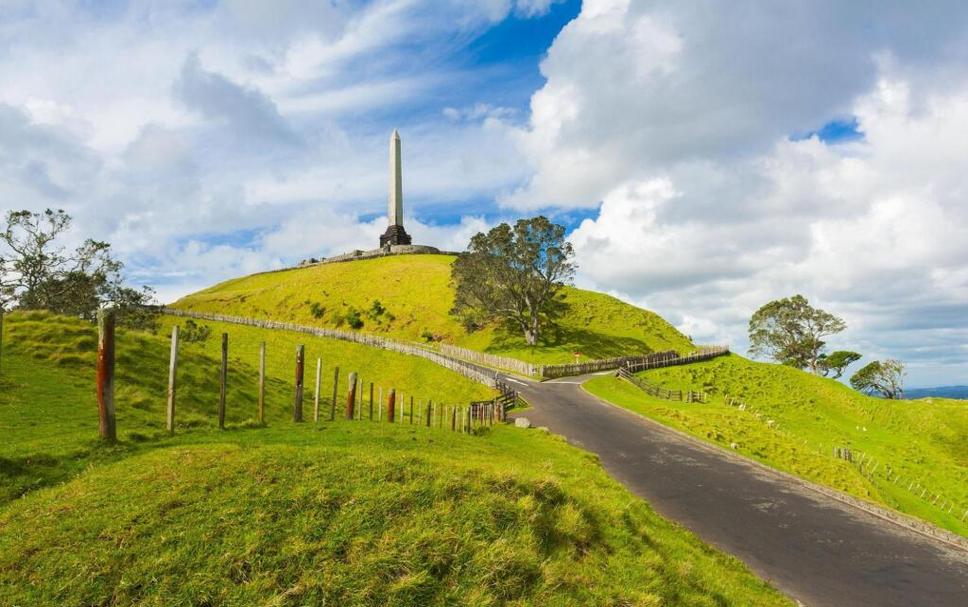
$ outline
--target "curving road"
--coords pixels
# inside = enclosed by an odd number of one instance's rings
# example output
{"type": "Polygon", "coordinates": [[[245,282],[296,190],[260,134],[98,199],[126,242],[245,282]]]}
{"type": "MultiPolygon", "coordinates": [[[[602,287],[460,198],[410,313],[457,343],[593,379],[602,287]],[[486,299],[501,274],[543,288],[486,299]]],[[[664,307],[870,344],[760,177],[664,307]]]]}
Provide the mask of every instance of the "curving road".
{"type": "Polygon", "coordinates": [[[597,455],[610,474],[652,505],[657,512],[689,528],[705,541],[735,555],[759,575],[807,607],[892,606],[968,606],[968,553],[911,531],[840,502],[731,453],[709,446],[640,416],[601,401],[580,388],[586,377],[535,383],[510,379],[532,406],[521,415],[597,455]]]}

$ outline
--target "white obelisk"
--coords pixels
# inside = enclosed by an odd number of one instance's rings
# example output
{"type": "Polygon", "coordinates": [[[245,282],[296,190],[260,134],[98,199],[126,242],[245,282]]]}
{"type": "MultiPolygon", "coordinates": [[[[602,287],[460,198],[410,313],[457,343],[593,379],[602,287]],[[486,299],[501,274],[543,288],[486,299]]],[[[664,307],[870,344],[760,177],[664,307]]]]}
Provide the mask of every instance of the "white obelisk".
{"type": "Polygon", "coordinates": [[[403,226],[403,205],[402,182],[401,159],[401,141],[398,131],[394,130],[390,140],[390,149],[389,162],[390,166],[389,187],[388,214],[389,226],[403,226]]]}

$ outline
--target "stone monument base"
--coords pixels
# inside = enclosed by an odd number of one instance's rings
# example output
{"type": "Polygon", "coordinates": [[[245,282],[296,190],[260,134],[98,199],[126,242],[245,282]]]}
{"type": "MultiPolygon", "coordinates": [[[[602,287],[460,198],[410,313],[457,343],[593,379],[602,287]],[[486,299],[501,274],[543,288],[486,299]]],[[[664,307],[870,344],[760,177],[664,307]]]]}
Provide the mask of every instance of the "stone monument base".
{"type": "Polygon", "coordinates": [[[388,246],[407,245],[411,245],[412,239],[410,235],[408,235],[402,225],[390,225],[384,234],[380,238],[380,249],[388,246]]]}

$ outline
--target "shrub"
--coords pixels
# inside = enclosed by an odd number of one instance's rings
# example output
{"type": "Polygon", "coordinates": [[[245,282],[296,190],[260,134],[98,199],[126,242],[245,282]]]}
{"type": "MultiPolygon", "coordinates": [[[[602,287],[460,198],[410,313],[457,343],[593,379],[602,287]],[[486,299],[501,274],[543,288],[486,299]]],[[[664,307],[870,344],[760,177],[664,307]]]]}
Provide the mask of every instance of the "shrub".
{"type": "Polygon", "coordinates": [[[209,337],[211,333],[211,329],[209,326],[195,323],[193,319],[188,319],[180,330],[180,337],[183,342],[205,342],[209,337]]]}

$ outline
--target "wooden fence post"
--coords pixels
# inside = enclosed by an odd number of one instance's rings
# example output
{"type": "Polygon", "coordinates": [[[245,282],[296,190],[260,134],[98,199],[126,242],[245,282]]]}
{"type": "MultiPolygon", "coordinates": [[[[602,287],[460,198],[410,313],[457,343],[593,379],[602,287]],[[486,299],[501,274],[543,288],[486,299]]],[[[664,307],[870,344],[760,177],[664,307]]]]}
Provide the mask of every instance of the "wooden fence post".
{"type": "Polygon", "coordinates": [[[426,420],[425,424],[427,428],[431,427],[431,421],[432,401],[428,401],[426,407],[426,420]]]}
{"type": "Polygon", "coordinates": [[[384,402],[383,395],[383,389],[381,386],[379,389],[379,402],[378,411],[379,421],[383,421],[384,402]]]}
{"type": "Polygon", "coordinates": [[[335,421],[335,406],[337,397],[338,389],[339,367],[335,367],[334,374],[334,380],[333,391],[332,395],[330,417],[330,421],[335,421]]]}
{"type": "Polygon", "coordinates": [[[395,407],[396,395],[395,388],[391,388],[389,392],[387,404],[387,420],[390,424],[395,422],[395,407]]]}
{"type": "Polygon", "coordinates": [[[226,393],[228,358],[228,334],[223,332],[221,344],[221,360],[219,380],[220,382],[220,391],[218,411],[218,423],[219,429],[224,429],[225,425],[226,393]]]}
{"type": "Polygon", "coordinates": [[[260,424],[265,424],[265,387],[266,365],[266,342],[260,342],[259,363],[258,398],[258,420],[260,424]]]}
{"type": "Polygon", "coordinates": [[[346,420],[354,420],[355,416],[355,403],[357,388],[357,372],[350,372],[348,379],[348,389],[346,403],[346,420]]]}
{"type": "Polygon", "coordinates": [[[317,361],[314,389],[314,422],[319,422],[319,408],[321,384],[321,358],[318,356],[317,361]]]}
{"type": "Polygon", "coordinates": [[[409,413],[409,422],[412,426],[413,425],[414,421],[414,398],[411,394],[410,400],[409,413]]]}
{"type": "Polygon", "coordinates": [[[99,332],[97,366],[97,394],[99,417],[99,432],[101,439],[109,441],[116,441],[116,426],[114,402],[115,337],[115,311],[111,309],[101,309],[98,313],[98,324],[99,332]]]}
{"type": "Polygon", "coordinates": [[[374,385],[371,381],[369,385],[370,386],[369,395],[370,396],[369,401],[369,420],[372,421],[373,419],[374,397],[374,385]]]}
{"type": "Polygon", "coordinates": [[[295,381],[293,411],[293,422],[303,422],[303,417],[304,376],[304,356],[305,352],[304,345],[298,345],[296,349],[295,381]]]}
{"type": "Polygon", "coordinates": [[[167,429],[170,435],[174,433],[175,421],[176,379],[179,339],[179,328],[177,324],[172,327],[170,354],[169,379],[168,389],[167,410],[167,429]]]}

